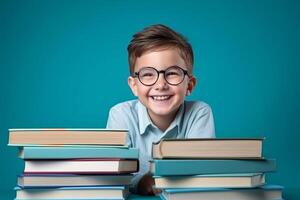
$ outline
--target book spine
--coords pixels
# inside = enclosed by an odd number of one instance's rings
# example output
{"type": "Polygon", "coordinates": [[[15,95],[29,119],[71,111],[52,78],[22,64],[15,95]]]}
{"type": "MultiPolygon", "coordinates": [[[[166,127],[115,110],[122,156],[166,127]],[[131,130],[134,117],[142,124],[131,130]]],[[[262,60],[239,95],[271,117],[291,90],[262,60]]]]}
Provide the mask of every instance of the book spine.
{"type": "Polygon", "coordinates": [[[276,170],[276,161],[271,159],[269,160],[154,160],[154,165],[152,173],[156,176],[186,175],[209,174],[215,174],[238,173],[260,173],[271,172],[276,170]]]}
{"type": "Polygon", "coordinates": [[[153,144],[152,147],[152,158],[162,159],[163,157],[161,148],[162,144],[160,143],[156,143],[158,144],[153,144]]]}
{"type": "Polygon", "coordinates": [[[84,158],[115,158],[134,159],[138,159],[139,153],[138,149],[132,148],[128,149],[118,148],[83,148],[61,147],[25,147],[20,151],[24,151],[20,155],[21,158],[26,159],[61,159],[84,158]]]}

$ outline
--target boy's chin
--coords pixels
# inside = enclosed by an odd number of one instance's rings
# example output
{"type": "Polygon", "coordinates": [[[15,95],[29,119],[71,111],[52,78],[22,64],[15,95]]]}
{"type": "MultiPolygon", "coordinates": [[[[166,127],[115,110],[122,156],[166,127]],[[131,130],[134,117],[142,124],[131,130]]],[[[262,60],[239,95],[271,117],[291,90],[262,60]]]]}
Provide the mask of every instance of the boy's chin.
{"type": "Polygon", "coordinates": [[[149,101],[147,106],[146,107],[151,110],[153,114],[161,116],[168,116],[173,114],[179,108],[181,104],[174,102],[173,99],[168,99],[170,100],[162,101],[149,101]]]}
{"type": "Polygon", "coordinates": [[[174,112],[174,110],[170,108],[150,108],[152,114],[153,114],[160,117],[167,117],[173,114],[174,112]]]}

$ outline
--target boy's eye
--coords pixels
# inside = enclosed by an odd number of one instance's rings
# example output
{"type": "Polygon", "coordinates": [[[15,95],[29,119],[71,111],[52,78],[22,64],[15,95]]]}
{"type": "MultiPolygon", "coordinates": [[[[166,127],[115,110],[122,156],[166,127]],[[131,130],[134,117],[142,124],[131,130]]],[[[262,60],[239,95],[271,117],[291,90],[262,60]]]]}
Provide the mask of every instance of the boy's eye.
{"type": "Polygon", "coordinates": [[[166,75],[167,76],[180,76],[180,72],[176,71],[169,71],[171,72],[167,72],[166,75]]]}
{"type": "Polygon", "coordinates": [[[144,73],[140,74],[142,78],[143,77],[153,77],[155,75],[152,73],[147,72],[149,73],[144,73]]]}

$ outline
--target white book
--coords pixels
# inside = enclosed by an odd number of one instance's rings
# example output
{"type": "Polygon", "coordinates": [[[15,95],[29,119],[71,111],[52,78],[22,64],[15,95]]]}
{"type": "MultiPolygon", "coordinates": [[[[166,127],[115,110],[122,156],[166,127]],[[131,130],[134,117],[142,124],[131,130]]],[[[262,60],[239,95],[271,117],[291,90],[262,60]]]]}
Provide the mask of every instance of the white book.
{"type": "Polygon", "coordinates": [[[48,174],[55,173],[66,174],[64,173],[73,174],[107,174],[132,173],[138,171],[138,160],[136,159],[77,159],[68,159],[66,160],[25,160],[25,166],[24,173],[31,174],[44,173],[48,174]]]}
{"type": "Polygon", "coordinates": [[[55,187],[78,186],[101,186],[99,185],[108,186],[112,186],[129,185],[131,180],[133,176],[132,174],[118,175],[89,175],[67,174],[24,174],[18,177],[18,186],[25,188],[28,187],[55,187]]]}

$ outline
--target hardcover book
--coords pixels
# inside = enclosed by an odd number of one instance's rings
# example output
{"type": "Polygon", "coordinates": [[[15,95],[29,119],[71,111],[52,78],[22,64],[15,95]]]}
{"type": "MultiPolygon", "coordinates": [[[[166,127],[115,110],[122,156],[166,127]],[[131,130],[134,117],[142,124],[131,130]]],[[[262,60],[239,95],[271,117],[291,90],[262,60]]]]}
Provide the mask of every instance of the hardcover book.
{"type": "Polygon", "coordinates": [[[68,145],[72,144],[75,145],[79,144],[100,145],[120,145],[118,146],[126,145],[126,140],[128,132],[127,130],[122,130],[100,129],[9,129],[9,145],[21,146],[28,145],[68,145]]]}
{"type": "Polygon", "coordinates": [[[269,200],[282,199],[282,192],[283,188],[281,186],[273,185],[264,186],[255,188],[228,189],[220,188],[208,188],[186,189],[164,189],[161,195],[162,199],[167,200],[179,200],[183,199],[194,200],[269,200]]]}
{"type": "Polygon", "coordinates": [[[71,187],[49,188],[41,188],[23,189],[19,187],[15,187],[16,193],[16,200],[27,199],[34,199],[38,200],[47,199],[69,199],[67,200],[74,199],[115,199],[122,200],[127,197],[129,193],[127,187],[121,186],[98,187],[71,187]]]}
{"type": "Polygon", "coordinates": [[[262,148],[263,138],[200,138],[195,139],[163,139],[157,143],[152,144],[152,157],[155,159],[176,158],[177,159],[199,159],[203,159],[207,158],[212,159],[262,159],[262,148]]]}
{"type": "Polygon", "coordinates": [[[120,174],[133,173],[138,171],[138,163],[139,163],[137,159],[115,159],[79,159],[57,160],[25,160],[25,166],[24,173],[30,174],[41,173],[47,174],[51,173],[62,174],[120,174]]]}
{"type": "Polygon", "coordinates": [[[127,148],[105,147],[78,147],[74,146],[58,147],[48,147],[27,146],[19,148],[19,157],[25,159],[62,159],[85,158],[121,158],[134,159],[138,159],[139,153],[138,148],[127,148]]]}
{"type": "Polygon", "coordinates": [[[206,175],[184,176],[164,176],[166,177],[158,176],[154,176],[155,187],[158,188],[200,188],[198,187],[207,188],[215,187],[230,188],[247,188],[260,186],[265,183],[265,178],[264,174],[258,173],[254,173],[252,174],[216,174],[206,175]]]}
{"type": "Polygon", "coordinates": [[[118,175],[89,175],[69,174],[23,174],[18,177],[18,184],[21,188],[44,187],[56,187],[79,186],[112,186],[129,185],[130,182],[133,176],[132,174],[118,175]]]}
{"type": "Polygon", "coordinates": [[[276,170],[276,161],[273,159],[249,160],[190,160],[165,160],[152,160],[150,163],[150,172],[156,176],[162,176],[185,175],[189,175],[210,174],[217,174],[240,173],[260,173],[271,172],[276,170]]]}

